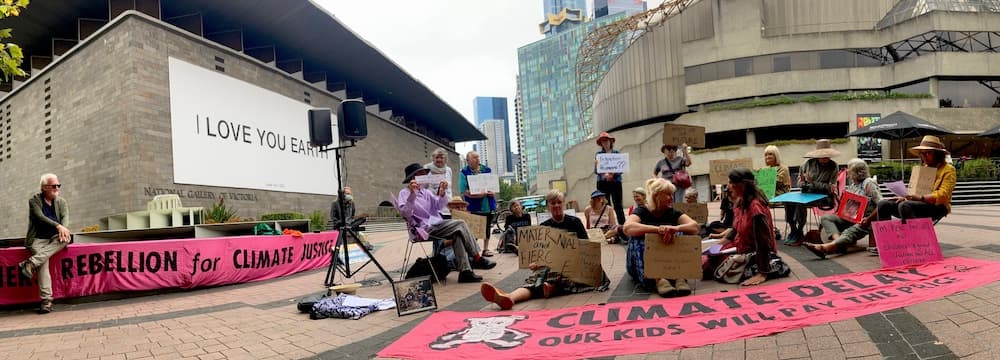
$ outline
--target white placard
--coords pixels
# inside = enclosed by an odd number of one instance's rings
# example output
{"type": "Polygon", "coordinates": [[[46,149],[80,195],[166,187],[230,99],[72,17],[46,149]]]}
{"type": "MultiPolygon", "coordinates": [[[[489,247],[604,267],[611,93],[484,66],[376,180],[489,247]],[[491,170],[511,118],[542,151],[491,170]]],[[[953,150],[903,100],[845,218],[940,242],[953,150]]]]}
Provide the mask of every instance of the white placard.
{"type": "Polygon", "coordinates": [[[446,175],[442,174],[429,174],[427,175],[416,176],[415,179],[419,185],[439,185],[443,181],[450,183],[446,175]]]}
{"type": "Polygon", "coordinates": [[[603,153],[597,155],[598,164],[597,168],[597,172],[601,174],[606,173],[624,173],[628,171],[629,165],[629,158],[627,153],[603,153]]]}
{"type": "MultiPolygon", "coordinates": [[[[536,215],[537,220],[537,224],[540,225],[544,222],[550,219],[551,219],[551,214],[547,212],[541,212],[536,215]]],[[[565,216],[566,215],[576,216],[575,210],[573,209],[568,209],[564,210],[564,212],[565,216]]]]}
{"type": "Polygon", "coordinates": [[[471,175],[467,176],[469,188],[469,192],[473,194],[479,194],[491,191],[495,193],[499,193],[499,178],[497,174],[491,173],[487,173],[485,174],[471,175]]]}
{"type": "MultiPolygon", "coordinates": [[[[312,106],[241,80],[172,57],[168,59],[173,167],[174,183],[328,195],[336,194],[338,186],[333,152],[321,152],[309,145],[308,111],[312,106]]],[[[335,145],[339,141],[338,130],[333,128],[335,145]]],[[[337,124],[334,113],[332,124],[337,124]]]]}

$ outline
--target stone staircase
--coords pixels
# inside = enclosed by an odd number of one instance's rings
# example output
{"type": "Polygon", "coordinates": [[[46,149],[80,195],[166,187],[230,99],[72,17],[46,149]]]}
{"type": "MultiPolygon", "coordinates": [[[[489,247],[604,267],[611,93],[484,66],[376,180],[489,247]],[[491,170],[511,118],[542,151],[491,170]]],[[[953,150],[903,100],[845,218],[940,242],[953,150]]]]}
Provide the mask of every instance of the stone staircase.
{"type": "MultiPolygon", "coordinates": [[[[996,204],[1000,203],[1000,181],[966,181],[957,183],[952,198],[952,205],[955,206],[981,204],[996,204]]],[[[880,184],[880,189],[884,198],[894,196],[885,186],[884,184],[880,184]]]]}

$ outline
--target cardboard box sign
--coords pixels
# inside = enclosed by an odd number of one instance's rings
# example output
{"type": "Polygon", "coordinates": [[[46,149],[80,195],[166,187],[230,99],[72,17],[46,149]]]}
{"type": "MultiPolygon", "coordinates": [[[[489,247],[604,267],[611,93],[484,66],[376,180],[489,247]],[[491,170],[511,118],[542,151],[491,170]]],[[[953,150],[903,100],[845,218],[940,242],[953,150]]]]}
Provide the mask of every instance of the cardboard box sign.
{"type": "Polygon", "coordinates": [[[708,223],[708,203],[677,203],[672,205],[673,207],[695,220],[698,224],[703,225],[708,223]]]}
{"type": "Polygon", "coordinates": [[[470,232],[479,239],[485,239],[488,231],[486,224],[486,217],[481,215],[477,215],[464,211],[453,210],[451,213],[454,219],[459,220],[464,220],[469,228],[470,232]]]}
{"type": "Polygon", "coordinates": [[[603,271],[601,261],[601,240],[578,240],[575,234],[547,226],[526,226],[518,228],[519,255],[519,268],[526,269],[532,263],[547,266],[554,272],[560,272],[574,282],[599,287],[603,279],[603,271]]]}
{"type": "Polygon", "coordinates": [[[648,278],[681,279],[702,279],[701,261],[702,243],[700,237],[693,235],[675,235],[673,243],[668,245],[663,242],[658,234],[646,234],[644,254],[644,275],[648,278]]]}
{"type": "Polygon", "coordinates": [[[753,163],[752,158],[739,158],[741,159],[729,160],[710,160],[710,182],[713,184],[728,184],[728,174],[733,168],[742,167],[752,169],[753,163]]]}
{"type": "Polygon", "coordinates": [[[838,217],[854,223],[859,223],[864,217],[864,213],[869,201],[869,199],[865,196],[852,193],[845,191],[841,198],[837,212],[838,217]]]}
{"type": "Polygon", "coordinates": [[[937,168],[922,166],[914,166],[912,170],[910,180],[908,186],[908,192],[912,195],[930,195],[933,191],[937,168]]]}
{"type": "Polygon", "coordinates": [[[705,148],[705,128],[700,126],[672,124],[668,123],[664,125],[663,138],[663,144],[674,145],[680,145],[685,143],[694,148],[705,148]]]}

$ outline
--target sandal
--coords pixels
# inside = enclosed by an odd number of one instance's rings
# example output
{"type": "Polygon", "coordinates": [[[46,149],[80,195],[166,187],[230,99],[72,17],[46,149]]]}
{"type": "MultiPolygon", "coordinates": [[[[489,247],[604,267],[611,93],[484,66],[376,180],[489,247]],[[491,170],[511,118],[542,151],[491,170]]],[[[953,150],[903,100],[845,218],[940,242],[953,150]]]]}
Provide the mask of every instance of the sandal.
{"type": "Polygon", "coordinates": [[[482,255],[484,257],[490,257],[494,256],[494,253],[487,249],[488,250],[483,250],[482,255]]]}
{"type": "Polygon", "coordinates": [[[827,254],[825,251],[819,248],[820,245],[804,242],[802,245],[805,249],[811,252],[815,255],[821,259],[825,259],[827,254]]]}

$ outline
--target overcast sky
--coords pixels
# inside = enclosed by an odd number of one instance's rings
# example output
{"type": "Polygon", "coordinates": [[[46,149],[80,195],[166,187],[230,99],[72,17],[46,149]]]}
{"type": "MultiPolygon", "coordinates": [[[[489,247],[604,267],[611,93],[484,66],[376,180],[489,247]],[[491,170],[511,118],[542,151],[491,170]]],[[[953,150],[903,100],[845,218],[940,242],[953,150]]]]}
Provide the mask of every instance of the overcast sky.
{"type": "MultiPolygon", "coordinates": [[[[477,96],[508,97],[511,137],[515,130],[513,105],[516,88],[517,62],[517,48],[541,39],[543,35],[538,32],[538,24],[543,20],[541,0],[313,0],[328,10],[340,21],[379,50],[408,73],[424,84],[471,122],[474,122],[473,99],[477,96]]],[[[460,153],[471,149],[471,145],[459,145],[460,153]]],[[[662,0],[646,1],[652,7],[659,4],[662,0]]],[[[512,137],[511,145],[516,152],[516,143],[512,137]]]]}

